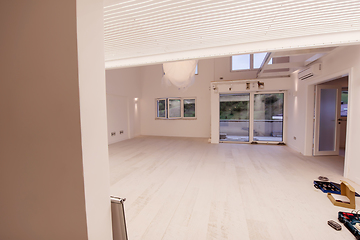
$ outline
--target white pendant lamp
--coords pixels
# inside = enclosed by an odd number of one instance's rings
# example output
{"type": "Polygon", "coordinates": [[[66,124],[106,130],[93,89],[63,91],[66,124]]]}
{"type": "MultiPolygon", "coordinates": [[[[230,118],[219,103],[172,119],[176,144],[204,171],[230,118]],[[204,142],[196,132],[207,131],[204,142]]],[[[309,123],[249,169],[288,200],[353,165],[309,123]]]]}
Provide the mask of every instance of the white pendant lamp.
{"type": "Polygon", "coordinates": [[[164,74],[162,80],[162,82],[168,86],[172,84],[178,88],[182,90],[186,89],[194,83],[196,66],[198,62],[198,60],[189,60],[185,61],[173,62],[163,63],[163,68],[164,74]]]}

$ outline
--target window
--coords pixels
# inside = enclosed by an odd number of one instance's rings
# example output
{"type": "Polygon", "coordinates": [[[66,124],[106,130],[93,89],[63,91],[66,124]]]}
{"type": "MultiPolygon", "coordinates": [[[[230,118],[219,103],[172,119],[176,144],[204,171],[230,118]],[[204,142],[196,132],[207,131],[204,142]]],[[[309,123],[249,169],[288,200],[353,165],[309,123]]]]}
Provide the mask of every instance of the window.
{"type": "Polygon", "coordinates": [[[157,117],[160,118],[166,118],[167,115],[166,110],[167,109],[166,105],[167,99],[158,99],[157,102],[157,117]]]}
{"type": "Polygon", "coordinates": [[[231,57],[231,70],[234,71],[249,70],[256,69],[260,68],[264,60],[267,55],[267,52],[261,52],[263,53],[247,54],[239,55],[235,55],[231,57]]]}
{"type": "Polygon", "coordinates": [[[156,99],[156,118],[159,119],[196,119],[196,98],[160,98],[156,99]]]}
{"type": "Polygon", "coordinates": [[[347,88],[343,88],[342,90],[341,97],[341,117],[347,117],[348,103],[348,90],[347,88]]]}
{"type": "Polygon", "coordinates": [[[194,118],[195,116],[195,99],[183,99],[183,117],[186,118],[194,118]]]}
{"type": "Polygon", "coordinates": [[[181,118],[181,99],[177,99],[169,98],[168,101],[168,109],[169,113],[168,118],[181,118]]]}
{"type": "Polygon", "coordinates": [[[265,58],[267,53],[265,52],[261,53],[257,53],[253,54],[253,63],[254,61],[253,67],[256,69],[260,68],[265,58]]]}
{"type": "Polygon", "coordinates": [[[232,56],[232,70],[249,70],[251,68],[250,63],[251,56],[250,54],[246,54],[244,55],[240,55],[232,56]]]}
{"type": "Polygon", "coordinates": [[[198,65],[197,63],[195,71],[195,75],[198,75],[198,65]]]}

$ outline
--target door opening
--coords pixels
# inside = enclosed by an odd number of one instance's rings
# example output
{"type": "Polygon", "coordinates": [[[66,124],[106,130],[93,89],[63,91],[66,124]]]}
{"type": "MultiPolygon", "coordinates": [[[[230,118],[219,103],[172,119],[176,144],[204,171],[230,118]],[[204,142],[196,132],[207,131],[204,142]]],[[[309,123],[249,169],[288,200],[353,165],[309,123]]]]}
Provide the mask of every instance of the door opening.
{"type": "Polygon", "coordinates": [[[220,141],[243,142],[249,142],[250,115],[250,93],[240,93],[238,94],[220,94],[220,141]]]}
{"type": "Polygon", "coordinates": [[[220,142],[260,143],[280,143],[284,142],[284,98],[285,94],[282,92],[264,92],[260,93],[247,93],[225,94],[220,94],[220,138],[220,142]]]}
{"type": "Polygon", "coordinates": [[[338,155],[345,156],[346,125],[347,121],[348,87],[348,76],[345,76],[326,82],[322,84],[316,85],[316,89],[314,119],[315,119],[314,126],[314,143],[313,154],[314,156],[329,155],[338,155]]]}

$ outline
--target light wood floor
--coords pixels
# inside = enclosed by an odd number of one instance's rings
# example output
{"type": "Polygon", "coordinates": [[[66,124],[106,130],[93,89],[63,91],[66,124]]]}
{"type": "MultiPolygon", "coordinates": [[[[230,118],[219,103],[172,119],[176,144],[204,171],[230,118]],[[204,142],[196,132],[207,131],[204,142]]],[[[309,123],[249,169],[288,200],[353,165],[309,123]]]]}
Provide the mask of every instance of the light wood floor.
{"type": "MultiPolygon", "coordinates": [[[[355,239],[346,228],[338,232],[328,226],[327,221],[331,219],[336,220],[338,211],[347,211],[347,209],[333,206],[325,194],[313,187],[313,180],[320,175],[329,177],[331,181],[338,182],[342,179],[343,165],[343,157],[305,157],[286,146],[237,144],[209,144],[206,139],[158,137],[140,137],[109,145],[111,173],[111,195],[126,197],[125,208],[129,240],[164,239],[170,240],[185,239],[199,240],[206,239],[252,239],[256,240],[273,239],[328,239],[355,239]]],[[[359,186],[350,181],[348,182],[359,192],[359,186]]],[[[360,208],[359,198],[356,205],[360,208]]]]}

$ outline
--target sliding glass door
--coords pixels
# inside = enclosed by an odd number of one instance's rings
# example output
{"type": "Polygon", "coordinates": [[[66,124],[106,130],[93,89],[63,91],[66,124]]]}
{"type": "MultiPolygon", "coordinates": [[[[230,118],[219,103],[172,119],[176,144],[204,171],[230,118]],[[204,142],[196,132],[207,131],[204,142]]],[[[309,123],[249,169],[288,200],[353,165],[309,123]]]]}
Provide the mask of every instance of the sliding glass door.
{"type": "Polygon", "coordinates": [[[249,142],[249,121],[250,93],[243,93],[241,94],[221,94],[220,97],[220,141],[228,141],[245,142],[249,142]]]}
{"type": "Polygon", "coordinates": [[[284,142],[283,133],[284,99],[284,93],[276,92],[278,93],[249,93],[227,94],[220,94],[220,142],[284,142]]]}
{"type": "Polygon", "coordinates": [[[283,142],[283,119],[284,93],[270,93],[262,94],[258,94],[254,94],[254,110],[253,133],[253,141],[266,142],[283,142]]]}

